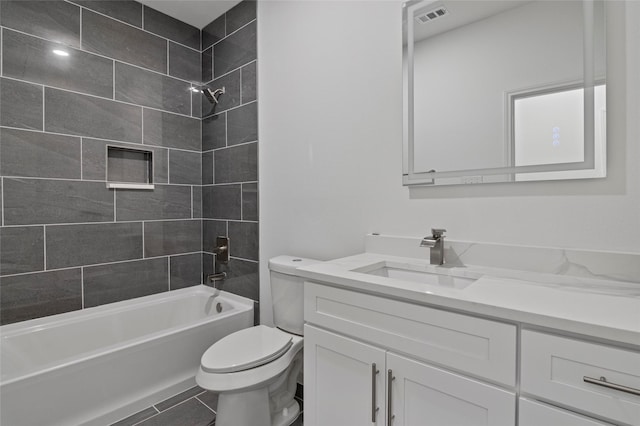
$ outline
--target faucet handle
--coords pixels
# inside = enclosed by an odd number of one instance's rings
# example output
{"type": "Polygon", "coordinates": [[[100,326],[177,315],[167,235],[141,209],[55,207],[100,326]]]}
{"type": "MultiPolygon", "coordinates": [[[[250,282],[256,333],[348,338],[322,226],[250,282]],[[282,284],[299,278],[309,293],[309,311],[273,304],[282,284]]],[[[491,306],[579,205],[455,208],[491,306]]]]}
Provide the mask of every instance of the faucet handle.
{"type": "Polygon", "coordinates": [[[443,238],[444,236],[443,234],[448,230],[441,228],[431,228],[431,230],[433,238],[443,238]]]}

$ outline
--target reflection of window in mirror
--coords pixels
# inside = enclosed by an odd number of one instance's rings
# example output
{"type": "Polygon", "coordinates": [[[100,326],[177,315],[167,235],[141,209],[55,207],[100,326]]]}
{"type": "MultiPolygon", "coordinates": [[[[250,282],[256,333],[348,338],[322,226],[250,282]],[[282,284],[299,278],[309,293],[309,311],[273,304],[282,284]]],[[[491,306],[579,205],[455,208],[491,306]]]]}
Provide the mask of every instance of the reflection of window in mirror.
{"type": "MultiPolygon", "coordinates": [[[[517,166],[585,162],[584,149],[584,89],[566,86],[533,93],[521,93],[512,98],[511,120],[513,128],[511,147],[512,165],[517,166]]],[[[605,173],[606,86],[602,84],[594,87],[595,161],[595,169],[557,172],[531,173],[516,174],[516,180],[564,179],[598,177],[605,173]]]]}

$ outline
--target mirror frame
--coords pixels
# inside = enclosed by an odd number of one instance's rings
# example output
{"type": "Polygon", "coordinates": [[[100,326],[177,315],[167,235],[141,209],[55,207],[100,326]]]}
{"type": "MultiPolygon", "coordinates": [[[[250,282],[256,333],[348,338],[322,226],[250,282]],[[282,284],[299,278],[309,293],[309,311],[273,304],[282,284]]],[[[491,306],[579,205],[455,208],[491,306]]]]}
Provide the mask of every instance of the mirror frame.
{"type": "MultiPolygon", "coordinates": [[[[606,38],[606,3],[602,0],[582,0],[583,8],[583,81],[579,83],[584,90],[584,162],[562,163],[460,170],[438,172],[434,170],[426,172],[414,171],[414,95],[413,91],[414,81],[414,36],[415,12],[431,5],[438,6],[441,0],[410,0],[403,3],[403,40],[407,41],[403,48],[403,186],[474,184],[483,183],[520,182],[515,179],[516,174],[527,173],[574,171],[593,171],[593,175],[585,178],[606,178],[606,136],[604,144],[604,153],[595,153],[594,105],[596,78],[595,74],[594,3],[598,2],[603,3],[604,18],[605,22],[604,34],[606,38]]],[[[569,176],[552,179],[578,179],[569,176]]],[[[606,81],[606,76],[596,82],[601,84],[606,81]]],[[[511,132],[511,123],[509,123],[505,132],[511,132]]],[[[523,180],[524,183],[532,180],[523,180]]],[[[547,178],[539,180],[551,180],[547,178]]]]}

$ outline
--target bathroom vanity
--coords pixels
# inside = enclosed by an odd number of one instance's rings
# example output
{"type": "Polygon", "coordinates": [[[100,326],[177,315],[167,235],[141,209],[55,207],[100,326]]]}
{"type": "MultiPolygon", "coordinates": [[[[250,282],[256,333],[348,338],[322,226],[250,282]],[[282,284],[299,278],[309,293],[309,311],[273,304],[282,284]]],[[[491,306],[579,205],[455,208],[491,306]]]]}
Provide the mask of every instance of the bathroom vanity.
{"type": "Polygon", "coordinates": [[[609,253],[594,261],[594,253],[447,242],[445,248],[448,265],[430,266],[427,251],[418,248],[420,239],[369,235],[366,253],[298,269],[305,281],[305,425],[477,425],[564,426],[622,424],[640,426],[640,288],[637,255],[609,253]],[[589,276],[581,266],[602,272],[605,263],[617,265],[611,276],[589,276]]]}

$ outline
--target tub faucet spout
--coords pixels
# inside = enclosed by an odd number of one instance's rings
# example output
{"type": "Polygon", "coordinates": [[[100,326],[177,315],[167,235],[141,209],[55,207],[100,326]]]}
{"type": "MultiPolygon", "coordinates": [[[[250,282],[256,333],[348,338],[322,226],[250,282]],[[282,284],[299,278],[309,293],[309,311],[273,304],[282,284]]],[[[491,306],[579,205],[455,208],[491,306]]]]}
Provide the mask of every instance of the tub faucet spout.
{"type": "Polygon", "coordinates": [[[430,248],[430,263],[434,265],[444,265],[444,246],[443,241],[445,237],[443,235],[446,229],[439,229],[431,228],[432,235],[430,236],[424,237],[420,244],[420,247],[426,247],[430,248]]]}
{"type": "Polygon", "coordinates": [[[207,281],[211,283],[212,283],[214,288],[220,290],[224,281],[226,278],[226,272],[220,272],[218,273],[208,274],[207,277],[207,281]]]}

